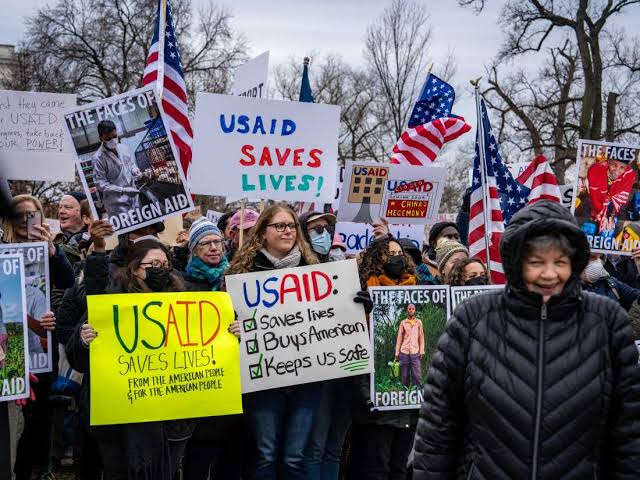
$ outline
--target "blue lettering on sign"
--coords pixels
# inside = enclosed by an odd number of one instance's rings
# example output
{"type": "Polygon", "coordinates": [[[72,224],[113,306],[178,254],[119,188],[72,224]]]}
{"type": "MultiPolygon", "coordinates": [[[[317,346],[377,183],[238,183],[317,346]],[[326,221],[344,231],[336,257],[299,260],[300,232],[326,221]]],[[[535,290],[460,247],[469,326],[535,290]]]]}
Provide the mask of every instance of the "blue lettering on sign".
{"type": "Polygon", "coordinates": [[[232,114],[228,116],[225,114],[220,114],[220,124],[221,130],[225,133],[230,133],[234,132],[242,134],[252,133],[251,134],[290,136],[295,132],[297,127],[295,122],[290,119],[272,119],[267,122],[259,115],[252,118],[247,115],[240,115],[232,114]],[[280,128],[277,127],[279,122],[280,128]]]}

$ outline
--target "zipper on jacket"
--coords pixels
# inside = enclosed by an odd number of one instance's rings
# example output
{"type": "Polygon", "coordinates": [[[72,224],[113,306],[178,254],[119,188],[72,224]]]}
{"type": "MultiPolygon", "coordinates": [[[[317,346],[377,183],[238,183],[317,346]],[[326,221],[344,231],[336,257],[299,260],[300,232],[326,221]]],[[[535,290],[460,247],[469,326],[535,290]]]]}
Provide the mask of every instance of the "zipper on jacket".
{"type": "Polygon", "coordinates": [[[538,475],[539,438],[540,436],[542,401],[542,390],[544,359],[544,337],[545,325],[547,318],[547,305],[543,303],[542,305],[539,326],[537,369],[536,409],[535,414],[534,437],[531,480],[536,480],[538,475]]]}

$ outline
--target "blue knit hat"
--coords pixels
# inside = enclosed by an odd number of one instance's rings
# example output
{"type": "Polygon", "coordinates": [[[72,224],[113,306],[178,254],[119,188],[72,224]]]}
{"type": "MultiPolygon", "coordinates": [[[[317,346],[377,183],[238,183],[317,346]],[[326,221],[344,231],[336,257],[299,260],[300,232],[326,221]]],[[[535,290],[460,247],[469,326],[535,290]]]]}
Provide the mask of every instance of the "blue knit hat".
{"type": "Polygon", "coordinates": [[[202,217],[194,221],[189,230],[189,234],[188,247],[190,252],[193,252],[196,246],[201,239],[208,235],[216,235],[220,237],[223,236],[220,229],[213,223],[204,217],[202,217]]]}

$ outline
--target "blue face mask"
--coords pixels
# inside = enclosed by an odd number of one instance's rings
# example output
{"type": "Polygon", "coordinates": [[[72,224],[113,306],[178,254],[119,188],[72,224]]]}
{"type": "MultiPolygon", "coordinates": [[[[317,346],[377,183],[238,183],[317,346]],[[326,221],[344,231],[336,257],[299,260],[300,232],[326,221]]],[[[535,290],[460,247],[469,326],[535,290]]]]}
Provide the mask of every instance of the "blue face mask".
{"type": "Polygon", "coordinates": [[[311,245],[313,250],[317,253],[321,255],[326,255],[330,251],[332,243],[332,238],[329,232],[326,229],[320,234],[313,230],[310,233],[311,245]]]}

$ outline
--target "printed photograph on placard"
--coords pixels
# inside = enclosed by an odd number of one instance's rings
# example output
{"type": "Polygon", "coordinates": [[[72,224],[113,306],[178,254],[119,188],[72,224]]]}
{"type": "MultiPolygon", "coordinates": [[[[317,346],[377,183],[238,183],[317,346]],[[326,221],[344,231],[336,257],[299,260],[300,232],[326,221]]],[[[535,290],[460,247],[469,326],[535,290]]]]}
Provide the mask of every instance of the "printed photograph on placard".
{"type": "Polygon", "coordinates": [[[579,140],[577,154],[578,182],[574,196],[573,212],[579,224],[589,240],[591,249],[595,252],[629,255],[640,246],[640,175],[640,147],[616,143],[579,140]]]}
{"type": "Polygon", "coordinates": [[[0,321],[0,401],[9,401],[29,397],[29,367],[27,359],[27,321],[25,300],[24,277],[21,254],[11,254],[0,257],[0,321]]]}
{"type": "Polygon", "coordinates": [[[445,285],[432,286],[382,287],[370,287],[369,291],[375,307],[370,315],[374,362],[374,372],[371,376],[371,398],[377,410],[418,409],[423,401],[423,387],[428,377],[429,363],[436,349],[438,339],[443,332],[450,313],[449,306],[449,287],[445,285]]]}
{"type": "Polygon", "coordinates": [[[49,262],[47,242],[31,242],[29,243],[5,244],[0,245],[0,261],[4,256],[17,254],[23,257],[27,322],[28,327],[27,332],[30,372],[35,373],[51,372],[53,368],[52,349],[52,333],[40,327],[40,322],[45,313],[51,310],[50,301],[49,262]]]}
{"type": "Polygon", "coordinates": [[[164,218],[191,210],[193,204],[180,163],[178,151],[174,144],[174,140],[168,129],[166,119],[158,107],[153,87],[144,88],[92,103],[67,112],[65,118],[69,134],[76,151],[78,170],[94,214],[97,218],[108,219],[116,233],[125,233],[156,222],[164,218]]]}

